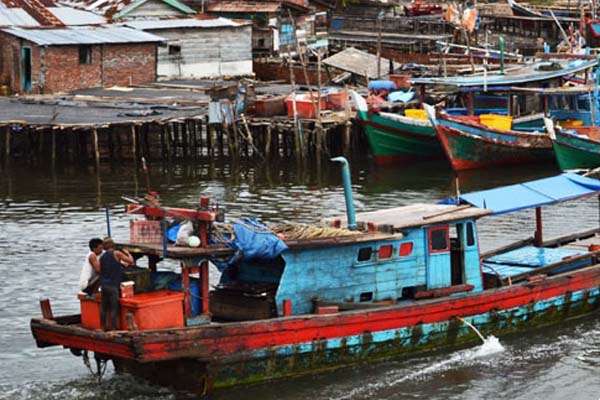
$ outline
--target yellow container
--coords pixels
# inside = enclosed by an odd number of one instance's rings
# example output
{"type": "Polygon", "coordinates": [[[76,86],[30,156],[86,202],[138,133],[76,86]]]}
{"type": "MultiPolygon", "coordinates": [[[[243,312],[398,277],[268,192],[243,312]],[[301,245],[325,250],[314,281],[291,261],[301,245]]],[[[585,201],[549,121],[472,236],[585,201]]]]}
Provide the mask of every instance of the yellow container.
{"type": "Polygon", "coordinates": [[[426,111],[422,109],[405,109],[404,112],[405,116],[409,118],[421,120],[426,120],[428,119],[426,111]]]}
{"type": "Polygon", "coordinates": [[[511,130],[512,124],[512,116],[507,116],[492,114],[480,114],[480,122],[487,127],[503,131],[507,131],[511,130]]]}
{"type": "Polygon", "coordinates": [[[581,127],[583,126],[583,122],[582,120],[578,120],[574,119],[576,120],[568,120],[560,121],[559,124],[564,128],[572,128],[581,127]]]}

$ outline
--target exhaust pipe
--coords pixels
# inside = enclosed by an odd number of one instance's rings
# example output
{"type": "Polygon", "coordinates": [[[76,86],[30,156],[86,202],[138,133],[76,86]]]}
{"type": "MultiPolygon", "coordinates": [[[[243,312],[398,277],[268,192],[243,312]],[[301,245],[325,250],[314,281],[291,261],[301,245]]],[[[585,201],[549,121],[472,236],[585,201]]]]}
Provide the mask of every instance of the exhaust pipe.
{"type": "Polygon", "coordinates": [[[345,157],[340,156],[330,159],[334,162],[338,162],[342,164],[342,176],[344,191],[346,207],[347,221],[347,228],[351,230],[356,230],[357,228],[355,211],[353,203],[353,199],[351,183],[351,177],[350,173],[349,164],[345,157]]]}

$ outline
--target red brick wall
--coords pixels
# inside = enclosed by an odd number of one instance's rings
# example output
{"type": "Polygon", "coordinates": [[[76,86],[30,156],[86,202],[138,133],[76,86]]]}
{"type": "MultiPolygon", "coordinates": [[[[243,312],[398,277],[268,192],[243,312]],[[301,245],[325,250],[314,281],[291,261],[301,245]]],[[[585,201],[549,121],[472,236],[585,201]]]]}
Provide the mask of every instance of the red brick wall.
{"type": "Polygon", "coordinates": [[[94,87],[125,86],[132,84],[141,84],[156,81],[156,44],[99,45],[92,47],[92,64],[79,64],[79,46],[52,46],[43,48],[0,32],[0,85],[8,84],[13,94],[22,92],[20,85],[20,57],[21,45],[32,47],[32,92],[37,93],[51,93],[72,91],[78,89],[94,87]]]}
{"type": "Polygon", "coordinates": [[[140,44],[132,45],[128,44],[126,45],[106,45],[104,48],[104,69],[103,74],[105,87],[116,86],[126,86],[130,84],[142,84],[152,82],[156,80],[156,44],[140,44]]]}
{"type": "Polygon", "coordinates": [[[100,46],[92,46],[92,64],[79,64],[79,46],[51,46],[42,50],[45,54],[40,58],[43,65],[41,67],[45,82],[43,89],[44,93],[66,92],[78,89],[101,86],[101,76],[102,72],[101,61],[101,51],[100,46]]]}
{"type": "Polygon", "coordinates": [[[20,89],[19,61],[20,41],[12,36],[0,32],[0,85],[8,85],[13,93],[20,89]]]}

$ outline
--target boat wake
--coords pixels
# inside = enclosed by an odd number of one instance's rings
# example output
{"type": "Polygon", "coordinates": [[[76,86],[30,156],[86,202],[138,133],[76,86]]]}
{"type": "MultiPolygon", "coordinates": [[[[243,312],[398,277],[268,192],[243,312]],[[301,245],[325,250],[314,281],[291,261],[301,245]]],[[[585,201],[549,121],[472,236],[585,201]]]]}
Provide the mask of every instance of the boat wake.
{"type": "Polygon", "coordinates": [[[462,366],[466,364],[470,364],[474,361],[487,358],[506,350],[497,337],[492,335],[482,339],[483,343],[476,347],[456,352],[446,359],[432,364],[406,375],[398,376],[399,371],[395,370],[388,373],[386,377],[381,378],[376,382],[355,388],[341,396],[330,397],[330,400],[346,400],[360,398],[370,398],[374,392],[384,389],[389,389],[400,384],[411,381],[420,381],[425,380],[432,376],[449,370],[456,366],[462,366]]]}

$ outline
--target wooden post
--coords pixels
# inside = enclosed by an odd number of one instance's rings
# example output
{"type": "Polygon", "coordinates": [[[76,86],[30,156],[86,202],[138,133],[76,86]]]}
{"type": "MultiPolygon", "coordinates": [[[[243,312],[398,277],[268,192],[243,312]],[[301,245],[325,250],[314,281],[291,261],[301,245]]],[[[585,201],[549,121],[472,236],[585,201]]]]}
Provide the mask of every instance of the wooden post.
{"type": "Polygon", "coordinates": [[[135,165],[137,165],[137,147],[136,128],[133,124],[130,126],[131,136],[132,150],[132,154],[133,160],[135,165]]]}
{"type": "Polygon", "coordinates": [[[5,131],[5,161],[9,161],[10,154],[11,150],[11,130],[10,126],[6,126],[5,131]]]}
{"type": "Polygon", "coordinates": [[[42,314],[42,317],[45,319],[54,320],[52,308],[51,307],[50,300],[46,298],[42,299],[40,299],[40,306],[42,314]]]}
{"type": "Polygon", "coordinates": [[[270,158],[271,154],[271,150],[272,144],[271,145],[272,139],[272,128],[269,124],[266,128],[266,134],[265,153],[265,157],[270,158]]]}
{"type": "Polygon", "coordinates": [[[95,126],[92,131],[93,135],[93,140],[94,150],[95,160],[96,170],[98,171],[99,170],[100,156],[99,149],[98,134],[97,129],[95,126]]]}
{"type": "Polygon", "coordinates": [[[54,129],[52,130],[51,141],[51,155],[52,165],[54,166],[56,162],[56,130],[54,129]]]}
{"type": "Polygon", "coordinates": [[[292,314],[292,303],[290,299],[284,299],[283,302],[282,309],[282,313],[284,317],[291,316],[292,314]]]}
{"type": "Polygon", "coordinates": [[[536,228],[534,238],[534,242],[536,246],[542,246],[543,242],[543,235],[542,218],[542,214],[541,207],[536,207],[535,211],[536,221],[536,228]]]}
{"type": "Polygon", "coordinates": [[[345,124],[343,136],[343,153],[348,155],[350,151],[350,147],[351,131],[352,124],[349,119],[345,124]]]}
{"type": "Polygon", "coordinates": [[[184,296],[184,313],[187,318],[191,317],[191,294],[189,289],[190,283],[189,274],[190,272],[188,267],[183,263],[181,265],[182,272],[181,277],[182,275],[182,289],[184,296]]]}
{"type": "MultiPolygon", "coordinates": [[[[377,79],[381,79],[381,63],[382,31],[382,16],[378,14],[377,21],[378,34],[377,39],[377,79]]],[[[380,13],[382,12],[381,10],[380,13]]]]}
{"type": "Polygon", "coordinates": [[[213,135],[214,129],[211,129],[211,128],[208,123],[208,116],[205,116],[203,126],[204,131],[205,129],[206,135],[206,142],[207,154],[209,157],[214,155],[213,148],[213,135]]]}
{"type": "Polygon", "coordinates": [[[202,311],[202,315],[207,315],[210,313],[209,302],[209,266],[208,261],[204,261],[200,267],[201,289],[202,311]]]}
{"type": "Polygon", "coordinates": [[[466,106],[467,110],[467,114],[471,116],[474,115],[474,94],[473,92],[469,92],[467,93],[466,94],[466,101],[467,105],[466,106]]]}

